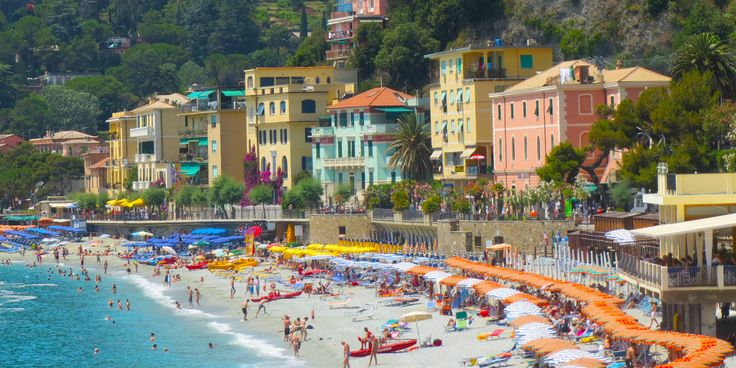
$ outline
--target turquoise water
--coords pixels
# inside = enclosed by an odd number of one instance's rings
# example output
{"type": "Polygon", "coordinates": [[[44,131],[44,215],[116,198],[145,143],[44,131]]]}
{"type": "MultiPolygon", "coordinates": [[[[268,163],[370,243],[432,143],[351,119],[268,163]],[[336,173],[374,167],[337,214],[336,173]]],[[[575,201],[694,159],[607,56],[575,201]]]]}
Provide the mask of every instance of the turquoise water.
{"type": "MultiPolygon", "coordinates": [[[[28,268],[20,264],[0,267],[0,338],[2,342],[0,357],[0,367],[149,367],[156,366],[185,367],[290,367],[304,365],[287,355],[285,350],[242,330],[244,326],[230,317],[224,317],[196,310],[175,310],[173,298],[167,296],[163,286],[152,283],[140,276],[118,276],[104,275],[99,294],[94,292],[95,281],[75,281],[56,273],[56,265],[45,264],[35,268],[28,268]],[[131,301],[131,311],[118,311],[116,306],[111,310],[106,306],[109,298],[131,301]],[[153,350],[149,337],[151,332],[156,333],[159,350],[153,350]],[[111,288],[113,281],[117,286],[117,294],[113,295],[111,288]],[[212,351],[207,347],[210,341],[216,346],[212,351]],[[83,289],[80,294],[76,290],[80,285],[83,289]],[[94,353],[95,348],[100,348],[99,354],[94,353]],[[53,268],[49,278],[49,267],[53,268]]],[[[90,269],[90,276],[94,279],[95,272],[90,269]]]]}

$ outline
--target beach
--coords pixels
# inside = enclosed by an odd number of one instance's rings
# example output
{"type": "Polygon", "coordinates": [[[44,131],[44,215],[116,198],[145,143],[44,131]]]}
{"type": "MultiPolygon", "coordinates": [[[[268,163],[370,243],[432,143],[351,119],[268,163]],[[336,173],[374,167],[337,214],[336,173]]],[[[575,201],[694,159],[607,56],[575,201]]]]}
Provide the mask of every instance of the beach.
{"type": "MultiPolygon", "coordinates": [[[[417,304],[401,307],[391,307],[380,305],[374,289],[362,287],[345,287],[340,290],[350,302],[345,306],[331,309],[329,304],[335,300],[323,300],[315,294],[310,298],[305,294],[293,299],[277,300],[266,304],[267,314],[256,317],[257,303],[250,303],[248,321],[242,321],[241,304],[245,299],[247,271],[236,284],[236,298],[230,299],[229,280],[206,270],[191,271],[184,269],[172,270],[181,276],[181,281],[173,283],[171,287],[164,286],[163,276],[153,277],[153,266],[139,265],[138,272],[131,266],[132,275],[126,275],[126,260],[113,256],[101,258],[109,262],[108,274],[116,278],[127,279],[140,289],[140,296],[156,301],[157,305],[171,314],[182,314],[205,322],[214,316],[224,322],[207,322],[208,327],[243,346],[256,350],[265,358],[276,359],[284,366],[331,367],[342,367],[342,341],[347,341],[352,351],[361,348],[357,337],[363,335],[363,328],[367,326],[374,334],[380,334],[384,323],[410,312],[426,310],[426,297],[421,297],[417,304]],[[308,329],[307,339],[302,343],[298,358],[294,359],[289,344],[283,341],[283,331],[281,318],[288,314],[292,319],[308,317],[313,329],[308,329]],[[187,308],[187,286],[199,289],[201,293],[200,308],[187,308]],[[359,312],[367,304],[372,304],[376,310],[371,319],[354,322],[351,315],[359,312]],[[182,310],[176,310],[175,301],[181,302],[182,310]],[[313,309],[315,320],[311,318],[313,309]]],[[[510,327],[502,339],[490,341],[477,341],[476,335],[494,330],[497,326],[485,324],[484,320],[477,320],[464,332],[445,332],[445,326],[450,317],[433,313],[433,319],[419,322],[419,331],[423,340],[429,337],[442,340],[442,346],[422,348],[403,353],[378,354],[379,365],[393,367],[457,366],[463,358],[498,354],[511,348],[510,327]]],[[[36,256],[28,251],[24,258],[19,254],[3,254],[0,258],[23,263],[32,263],[36,256]]],[[[66,268],[79,269],[79,257],[71,253],[64,262],[66,268]]],[[[416,326],[413,322],[400,338],[417,338],[416,326]]],[[[56,267],[52,255],[46,255],[40,268],[56,267]]],[[[94,256],[86,256],[85,266],[99,269],[94,256]]],[[[271,276],[291,277],[292,271],[275,268],[277,273],[271,276]]],[[[367,364],[367,358],[350,358],[353,365],[367,364]]],[[[85,247],[94,253],[104,245],[88,246],[85,242],[85,247]]],[[[269,263],[251,269],[254,274],[260,273],[269,263]]],[[[109,276],[103,281],[109,288],[109,276]]],[[[69,246],[70,251],[77,249],[75,244],[69,246]]],[[[283,292],[289,291],[279,286],[283,292]]],[[[138,301],[132,300],[134,307],[138,301]]]]}

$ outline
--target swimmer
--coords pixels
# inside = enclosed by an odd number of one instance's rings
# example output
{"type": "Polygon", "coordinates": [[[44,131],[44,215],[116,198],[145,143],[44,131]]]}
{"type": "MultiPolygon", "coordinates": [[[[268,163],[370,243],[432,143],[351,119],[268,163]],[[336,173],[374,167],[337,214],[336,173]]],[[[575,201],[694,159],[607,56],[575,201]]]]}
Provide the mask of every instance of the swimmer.
{"type": "Polygon", "coordinates": [[[210,342],[211,343],[208,343],[209,350],[210,348],[211,350],[214,349],[214,344],[210,342]]]}
{"type": "Polygon", "coordinates": [[[95,348],[94,351],[94,355],[96,355],[100,352],[99,348],[95,348]]]}
{"type": "Polygon", "coordinates": [[[106,316],[104,319],[108,321],[112,320],[111,316],[106,316]]]}
{"type": "Polygon", "coordinates": [[[168,348],[164,347],[163,352],[168,352],[168,348]]]}
{"type": "Polygon", "coordinates": [[[117,289],[116,284],[113,284],[112,286],[112,290],[113,294],[116,294],[117,289]]]}
{"type": "Polygon", "coordinates": [[[130,305],[131,307],[129,300],[130,299],[126,299],[125,306],[127,311],[130,311],[130,305]]]}
{"type": "Polygon", "coordinates": [[[176,309],[181,309],[181,306],[179,302],[177,300],[176,302],[176,309]]]}
{"type": "Polygon", "coordinates": [[[78,287],[77,290],[78,293],[81,293],[82,291],[82,287],[78,287]]]}
{"type": "Polygon", "coordinates": [[[149,341],[151,342],[155,342],[156,338],[155,334],[152,332],[151,331],[149,341]]]}
{"type": "Polygon", "coordinates": [[[157,348],[157,344],[153,344],[152,346],[152,350],[157,350],[158,346],[157,348]]]}
{"type": "Polygon", "coordinates": [[[123,307],[122,303],[120,299],[118,299],[117,302],[118,310],[122,310],[123,308],[123,307]]]}
{"type": "Polygon", "coordinates": [[[95,292],[98,293],[99,293],[100,289],[99,290],[99,286],[96,285],[95,288],[95,292]]]}
{"type": "Polygon", "coordinates": [[[108,305],[111,310],[113,307],[113,301],[112,299],[108,299],[108,305]]]}

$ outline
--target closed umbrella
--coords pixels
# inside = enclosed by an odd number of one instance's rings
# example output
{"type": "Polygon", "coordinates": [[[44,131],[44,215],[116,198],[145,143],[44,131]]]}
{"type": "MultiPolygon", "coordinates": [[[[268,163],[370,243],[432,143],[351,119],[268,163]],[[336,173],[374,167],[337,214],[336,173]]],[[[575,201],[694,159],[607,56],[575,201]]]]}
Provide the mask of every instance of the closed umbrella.
{"type": "Polygon", "coordinates": [[[421,340],[418,325],[418,321],[427,320],[434,318],[431,313],[420,311],[414,311],[416,312],[411,312],[404,315],[400,317],[399,321],[407,323],[410,322],[415,322],[417,327],[418,340],[421,346],[421,340]]]}
{"type": "Polygon", "coordinates": [[[177,254],[175,250],[169,246],[164,246],[160,248],[162,251],[172,255],[176,256],[177,254]]]}

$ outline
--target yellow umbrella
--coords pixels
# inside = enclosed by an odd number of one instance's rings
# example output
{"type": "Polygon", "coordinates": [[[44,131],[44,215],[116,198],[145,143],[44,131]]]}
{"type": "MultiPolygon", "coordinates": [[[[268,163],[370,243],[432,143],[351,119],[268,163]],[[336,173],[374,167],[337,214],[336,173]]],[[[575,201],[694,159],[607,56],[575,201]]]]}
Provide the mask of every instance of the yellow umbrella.
{"type": "Polygon", "coordinates": [[[415,322],[417,327],[418,340],[421,346],[421,340],[418,325],[418,321],[433,319],[433,315],[430,313],[422,311],[414,311],[416,312],[411,312],[404,315],[399,318],[399,322],[415,322]]]}

